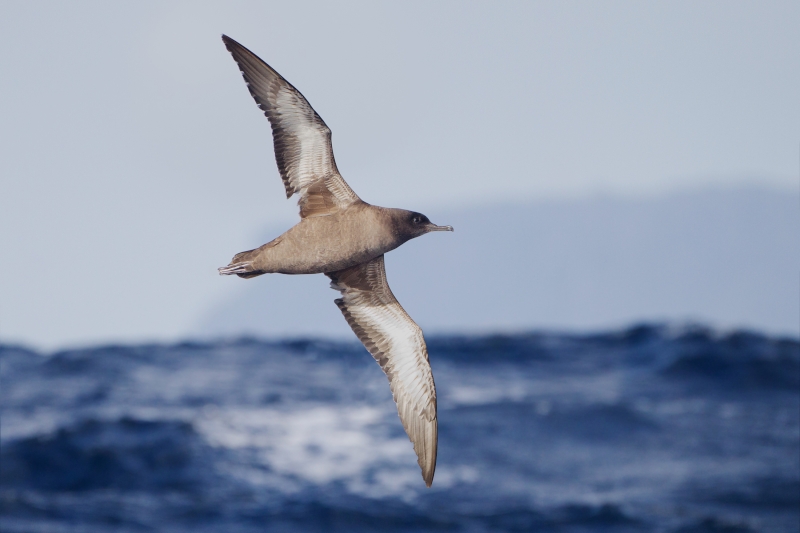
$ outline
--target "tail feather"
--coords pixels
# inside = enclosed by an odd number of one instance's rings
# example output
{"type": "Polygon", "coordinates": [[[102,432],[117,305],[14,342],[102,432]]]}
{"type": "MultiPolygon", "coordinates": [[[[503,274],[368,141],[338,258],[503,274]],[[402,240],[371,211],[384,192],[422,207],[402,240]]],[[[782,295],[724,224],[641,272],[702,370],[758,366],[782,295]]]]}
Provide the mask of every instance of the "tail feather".
{"type": "Polygon", "coordinates": [[[229,264],[225,267],[218,268],[218,272],[222,275],[231,275],[235,274],[239,275],[243,274],[252,273],[254,270],[251,263],[247,262],[237,262],[229,264]]]}
{"type": "MultiPolygon", "coordinates": [[[[282,241],[282,237],[278,237],[256,249],[238,253],[234,256],[229,265],[218,269],[220,275],[230,275],[235,274],[243,278],[251,278],[268,273],[254,266],[255,262],[262,253],[267,249],[276,246],[282,241]]],[[[261,263],[263,268],[263,262],[259,262],[261,263]]]]}
{"type": "Polygon", "coordinates": [[[249,278],[264,274],[256,268],[251,260],[256,249],[236,254],[229,265],[218,268],[219,275],[231,275],[235,274],[243,278],[249,278]]]}

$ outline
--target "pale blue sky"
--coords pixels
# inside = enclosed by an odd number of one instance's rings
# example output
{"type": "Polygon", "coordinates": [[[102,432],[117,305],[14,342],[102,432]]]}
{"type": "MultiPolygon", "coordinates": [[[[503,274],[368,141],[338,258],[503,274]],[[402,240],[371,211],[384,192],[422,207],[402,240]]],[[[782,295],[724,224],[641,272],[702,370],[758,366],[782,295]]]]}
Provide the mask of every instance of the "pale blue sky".
{"type": "Polygon", "coordinates": [[[215,274],[233,253],[253,246],[266,228],[296,220],[295,202],[285,200],[274,162],[269,125],[256,108],[219,37],[224,32],[248,46],[298,87],[331,127],[339,170],[362,198],[376,204],[422,209],[436,221],[436,211],[483,203],[605,194],[636,196],[747,182],[796,191],[800,132],[800,5],[796,2],[725,2],[503,2],[304,3],[300,2],[5,2],[0,13],[0,104],[5,112],[0,127],[0,338],[46,347],[108,341],[170,340],[185,336],[236,284],[215,274]]]}

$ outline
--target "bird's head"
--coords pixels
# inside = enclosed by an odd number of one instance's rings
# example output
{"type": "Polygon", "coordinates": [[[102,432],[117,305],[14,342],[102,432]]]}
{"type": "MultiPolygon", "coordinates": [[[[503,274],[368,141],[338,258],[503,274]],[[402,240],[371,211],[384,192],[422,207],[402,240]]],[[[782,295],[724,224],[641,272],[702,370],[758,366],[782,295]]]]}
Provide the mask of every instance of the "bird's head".
{"type": "Polygon", "coordinates": [[[409,240],[430,232],[437,231],[453,231],[453,226],[439,226],[432,223],[427,216],[417,212],[404,210],[396,210],[394,214],[395,232],[405,240],[409,240]]]}

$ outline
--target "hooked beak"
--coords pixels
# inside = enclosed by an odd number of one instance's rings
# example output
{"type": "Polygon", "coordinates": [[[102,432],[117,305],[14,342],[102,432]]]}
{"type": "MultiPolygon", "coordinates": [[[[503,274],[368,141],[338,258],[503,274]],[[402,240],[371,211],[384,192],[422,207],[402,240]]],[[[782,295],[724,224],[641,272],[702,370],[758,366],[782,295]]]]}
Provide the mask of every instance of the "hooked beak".
{"type": "Polygon", "coordinates": [[[438,226],[434,224],[431,223],[428,227],[428,231],[450,231],[450,232],[454,231],[453,227],[448,225],[449,226],[438,226]]]}

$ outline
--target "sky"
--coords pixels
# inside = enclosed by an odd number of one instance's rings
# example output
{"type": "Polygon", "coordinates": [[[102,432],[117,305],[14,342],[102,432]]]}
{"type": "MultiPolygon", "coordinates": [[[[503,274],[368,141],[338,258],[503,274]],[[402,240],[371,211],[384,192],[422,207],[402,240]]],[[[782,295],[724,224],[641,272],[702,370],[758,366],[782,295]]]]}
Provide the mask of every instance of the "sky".
{"type": "Polygon", "coordinates": [[[265,228],[297,221],[295,202],[286,200],[274,161],[269,124],[256,107],[219,36],[224,32],[251,49],[297,86],[331,128],[338,167],[352,188],[368,203],[424,210],[429,216],[477,205],[611,195],[630,198],[656,196],[682,190],[752,184],[787,191],[797,191],[800,133],[800,5],[796,2],[503,2],[338,2],[4,2],[0,8],[0,104],[4,110],[0,139],[0,340],[47,348],[108,342],[168,341],[183,338],[237,285],[215,273],[236,252],[257,246],[265,228]]]}

